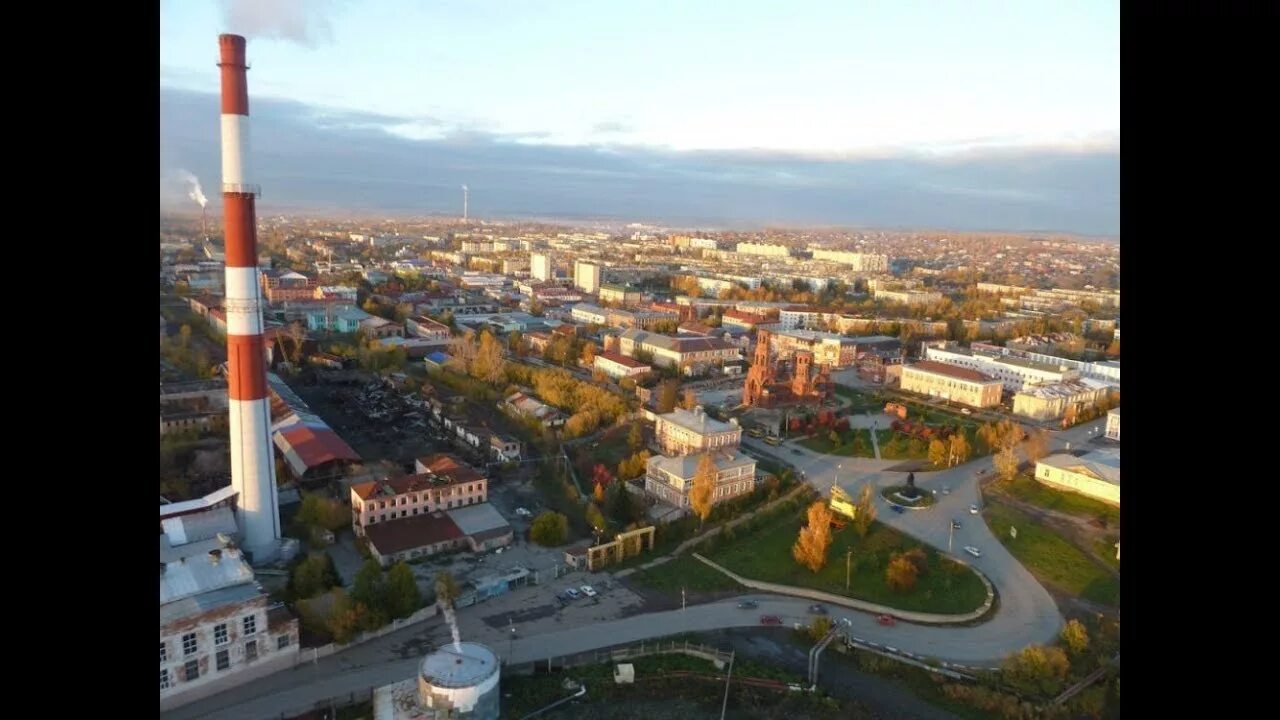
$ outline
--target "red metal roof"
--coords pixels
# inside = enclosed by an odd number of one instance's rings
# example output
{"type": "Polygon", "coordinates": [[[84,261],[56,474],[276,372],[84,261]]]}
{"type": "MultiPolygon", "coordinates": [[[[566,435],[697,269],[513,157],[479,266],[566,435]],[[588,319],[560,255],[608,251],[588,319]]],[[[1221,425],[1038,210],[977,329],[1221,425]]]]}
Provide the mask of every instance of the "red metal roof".
{"type": "Polygon", "coordinates": [[[365,532],[370,542],[382,556],[448,541],[461,539],[466,536],[446,513],[437,511],[429,514],[401,518],[391,521],[375,523],[365,526],[365,532]]]}
{"type": "Polygon", "coordinates": [[[360,461],[360,456],[332,430],[327,428],[320,429],[302,425],[278,433],[278,441],[286,446],[281,448],[283,453],[295,471],[300,473],[335,460],[360,461]]]}
{"type": "Polygon", "coordinates": [[[972,382],[993,382],[997,380],[993,377],[975,370],[933,361],[923,360],[909,367],[972,382]]]}
{"type": "Polygon", "coordinates": [[[615,352],[610,351],[599,354],[595,357],[604,359],[618,364],[631,369],[650,367],[648,364],[641,362],[615,352]]]}

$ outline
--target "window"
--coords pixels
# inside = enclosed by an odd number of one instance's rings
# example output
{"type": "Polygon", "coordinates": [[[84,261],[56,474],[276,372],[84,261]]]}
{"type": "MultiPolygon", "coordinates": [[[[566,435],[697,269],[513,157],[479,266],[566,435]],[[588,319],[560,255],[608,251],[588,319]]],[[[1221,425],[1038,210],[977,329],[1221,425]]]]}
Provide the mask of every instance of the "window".
{"type": "Polygon", "coordinates": [[[164,663],[167,659],[167,645],[165,642],[161,641],[159,645],[159,657],[160,663],[164,663]]]}
{"type": "Polygon", "coordinates": [[[216,670],[221,672],[229,668],[229,649],[218,650],[216,654],[216,670]]]}
{"type": "Polygon", "coordinates": [[[167,668],[161,668],[159,672],[159,680],[160,690],[169,689],[171,686],[169,673],[167,668]]]}
{"type": "Polygon", "coordinates": [[[188,682],[195,680],[199,677],[199,664],[198,660],[190,660],[185,663],[184,670],[184,679],[188,682]]]}
{"type": "Polygon", "coordinates": [[[243,618],[244,633],[246,636],[253,635],[256,631],[256,616],[250,615],[243,618]]]}
{"type": "Polygon", "coordinates": [[[250,662],[257,659],[257,640],[246,642],[245,647],[245,654],[246,662],[250,662]]]}
{"type": "Polygon", "coordinates": [[[225,644],[229,641],[227,625],[225,623],[215,626],[214,631],[214,635],[215,645],[221,645],[225,644]]]}
{"type": "Polygon", "coordinates": [[[291,641],[290,635],[286,634],[278,637],[277,644],[277,649],[283,649],[289,646],[291,641]]]}
{"type": "Polygon", "coordinates": [[[198,648],[197,635],[194,633],[190,633],[183,636],[182,641],[184,656],[194,654],[198,648]]]}

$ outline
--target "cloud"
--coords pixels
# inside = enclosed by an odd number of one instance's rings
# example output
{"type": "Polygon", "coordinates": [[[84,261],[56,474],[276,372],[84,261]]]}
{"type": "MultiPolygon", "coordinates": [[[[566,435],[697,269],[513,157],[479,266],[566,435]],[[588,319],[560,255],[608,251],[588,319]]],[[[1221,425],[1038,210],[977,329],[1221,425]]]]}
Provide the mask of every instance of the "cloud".
{"type": "Polygon", "coordinates": [[[252,37],[283,39],[292,41],[309,48],[333,41],[332,30],[327,15],[335,4],[333,0],[219,0],[225,25],[230,32],[252,37]]]}
{"type": "MultiPolygon", "coordinates": [[[[939,158],[912,153],[846,158],[758,150],[687,152],[621,145],[563,146],[484,129],[468,129],[434,118],[411,118],[312,107],[295,101],[253,99],[253,163],[265,207],[370,210],[386,212],[456,212],[458,185],[470,185],[472,213],[479,217],[542,217],[646,220],[680,224],[748,227],[772,224],[931,227],[978,230],[1055,231],[1114,236],[1119,234],[1119,150],[1042,149],[978,152],[939,158]],[[415,139],[395,130],[409,122],[434,131],[431,137],[415,139]]],[[[161,87],[161,167],[183,166],[212,183],[219,173],[218,98],[214,95],[161,87]]]]}
{"type": "Polygon", "coordinates": [[[594,124],[591,129],[593,134],[614,134],[632,132],[634,128],[628,124],[618,120],[606,120],[594,124]]]}

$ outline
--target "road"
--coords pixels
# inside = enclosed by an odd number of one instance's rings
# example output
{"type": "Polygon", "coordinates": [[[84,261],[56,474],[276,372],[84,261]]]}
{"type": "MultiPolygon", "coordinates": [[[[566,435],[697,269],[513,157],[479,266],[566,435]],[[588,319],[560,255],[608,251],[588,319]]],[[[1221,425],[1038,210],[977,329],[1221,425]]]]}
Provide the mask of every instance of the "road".
{"type": "MultiPolygon", "coordinates": [[[[1004,549],[979,516],[968,513],[969,504],[979,503],[978,472],[991,472],[992,460],[987,457],[947,471],[915,474],[917,485],[924,490],[940,489],[934,508],[897,514],[882,503],[878,519],[947,552],[950,519],[957,518],[963,523],[953,539],[953,554],[968,544],[980,547],[982,558],[964,557],[990,578],[1000,596],[997,611],[988,621],[971,627],[931,627],[903,623],[883,628],[868,614],[832,608],[833,614],[851,619],[853,636],[903,651],[973,667],[993,667],[1010,653],[1030,644],[1049,642],[1060,630],[1064,621],[1049,593],[1004,549]],[[940,494],[943,485],[951,488],[948,495],[940,494]]],[[[423,651],[448,639],[448,631],[438,620],[376,639],[340,654],[251,682],[163,714],[174,720],[205,718],[248,720],[272,718],[317,701],[412,677],[423,651]]],[[[754,593],[760,604],[756,610],[738,610],[736,599],[598,622],[575,623],[570,627],[511,640],[480,621],[485,605],[460,611],[461,637],[488,644],[510,662],[522,663],[685,632],[756,626],[760,615],[777,614],[787,623],[809,621],[806,601],[754,593]]],[[[904,482],[904,474],[885,470],[895,462],[819,455],[803,449],[771,448],[744,436],[744,443],[789,459],[816,489],[825,493],[835,482],[854,495],[865,482],[879,487],[904,482]]],[[[1084,442],[1106,422],[1101,420],[1055,435],[1054,450],[1084,442]]]]}

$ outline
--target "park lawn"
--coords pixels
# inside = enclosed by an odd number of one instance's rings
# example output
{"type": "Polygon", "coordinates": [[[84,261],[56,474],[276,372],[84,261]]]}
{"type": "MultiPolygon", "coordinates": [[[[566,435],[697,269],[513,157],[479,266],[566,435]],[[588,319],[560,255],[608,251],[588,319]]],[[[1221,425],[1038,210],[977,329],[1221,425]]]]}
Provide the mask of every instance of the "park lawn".
{"type": "Polygon", "coordinates": [[[885,401],[878,397],[843,386],[837,385],[835,391],[837,395],[850,401],[849,410],[854,413],[879,412],[883,410],[885,401]]]}
{"type": "Polygon", "coordinates": [[[710,592],[745,589],[733,580],[702,562],[694,558],[690,552],[685,552],[672,560],[632,574],[627,579],[640,585],[659,591],[678,594],[683,589],[691,591],[710,592]]]}
{"type": "Polygon", "coordinates": [[[1034,519],[1019,510],[989,498],[983,513],[990,529],[1016,558],[1040,580],[1071,594],[1096,602],[1114,606],[1119,606],[1120,580],[1099,567],[1079,549],[1052,531],[1036,523],[1034,519]],[[1010,538],[1010,526],[1017,528],[1017,539],[1010,538]]]}
{"type": "Polygon", "coordinates": [[[876,430],[881,459],[899,460],[918,459],[927,459],[928,453],[928,443],[918,443],[914,449],[910,442],[911,438],[905,434],[889,429],[876,430]],[[895,445],[894,440],[896,435],[897,440],[895,445]]]}
{"type": "Polygon", "coordinates": [[[859,539],[852,523],[834,533],[827,565],[815,574],[797,563],[790,553],[804,519],[804,514],[783,513],[749,535],[739,534],[735,540],[703,554],[732,571],[750,579],[813,588],[905,610],[951,614],[970,612],[981,606],[986,597],[985,587],[976,574],[964,566],[941,557],[936,551],[881,523],[874,522],[866,538],[859,539]],[[929,569],[911,592],[899,593],[889,589],[885,582],[885,571],[893,553],[917,548],[926,548],[929,569]],[[846,554],[851,549],[853,562],[850,589],[846,590],[846,554]]]}
{"type": "Polygon", "coordinates": [[[1024,473],[1019,475],[1003,489],[1012,497],[1048,510],[1065,513],[1085,519],[1105,518],[1109,528],[1118,526],[1120,521],[1120,509],[1102,502],[1076,493],[1059,490],[1043,484],[1024,473]]]}
{"type": "Polygon", "coordinates": [[[856,428],[839,433],[842,441],[840,446],[833,446],[828,437],[830,430],[825,432],[820,431],[815,436],[802,440],[799,444],[804,447],[819,453],[834,455],[874,458],[874,450],[868,429],[863,428],[856,428]],[[861,448],[855,448],[854,437],[860,437],[862,442],[861,448]]]}

